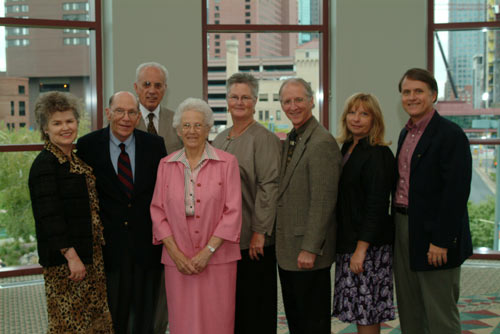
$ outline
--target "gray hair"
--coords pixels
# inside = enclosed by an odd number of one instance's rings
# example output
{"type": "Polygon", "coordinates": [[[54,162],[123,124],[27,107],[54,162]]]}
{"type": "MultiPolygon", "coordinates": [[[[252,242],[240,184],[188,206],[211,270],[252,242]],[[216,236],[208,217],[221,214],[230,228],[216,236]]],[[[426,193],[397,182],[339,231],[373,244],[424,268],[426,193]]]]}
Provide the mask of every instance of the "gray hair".
{"type": "Polygon", "coordinates": [[[258,96],[259,87],[259,83],[257,79],[252,75],[247,73],[234,73],[227,81],[227,86],[226,84],[227,91],[227,95],[229,95],[232,85],[239,83],[248,85],[251,90],[252,95],[256,100],[258,96]]]}
{"type": "Polygon", "coordinates": [[[181,122],[182,114],[186,111],[196,111],[202,113],[204,116],[204,124],[210,128],[213,126],[214,122],[213,112],[209,105],[204,100],[190,97],[184,100],[178,107],[175,112],[172,125],[174,128],[178,128],[181,122]]]}
{"type": "Polygon", "coordinates": [[[74,94],[55,91],[51,91],[40,95],[35,102],[34,110],[37,128],[41,133],[41,140],[49,140],[48,135],[44,132],[47,128],[49,120],[55,112],[59,112],[72,111],[78,123],[83,109],[82,103],[74,94]]]}
{"type": "Polygon", "coordinates": [[[146,68],[151,67],[156,68],[163,72],[165,80],[165,84],[167,83],[168,79],[168,71],[166,68],[166,67],[159,63],[155,62],[147,62],[139,65],[136,70],[136,82],[138,82],[139,76],[142,71],[146,68]]]}
{"type": "Polygon", "coordinates": [[[305,90],[305,93],[307,97],[312,99],[313,97],[313,91],[309,83],[303,79],[301,78],[289,78],[284,81],[281,86],[279,90],[279,97],[281,102],[282,95],[282,91],[285,86],[289,84],[299,84],[303,86],[305,90]]]}

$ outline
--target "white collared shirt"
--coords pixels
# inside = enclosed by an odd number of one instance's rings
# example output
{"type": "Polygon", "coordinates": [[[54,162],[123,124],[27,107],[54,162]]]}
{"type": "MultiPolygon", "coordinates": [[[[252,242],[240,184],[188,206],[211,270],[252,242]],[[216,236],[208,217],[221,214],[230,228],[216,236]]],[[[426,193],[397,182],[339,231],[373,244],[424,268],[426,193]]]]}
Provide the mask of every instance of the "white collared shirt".
{"type": "MultiPolygon", "coordinates": [[[[147,129],[147,127],[149,123],[149,119],[148,116],[151,112],[141,104],[139,104],[139,108],[143,119],[147,129]]],[[[159,132],[159,119],[160,103],[152,113],[154,113],[155,117],[153,119],[153,123],[158,134],[159,132]]]]}

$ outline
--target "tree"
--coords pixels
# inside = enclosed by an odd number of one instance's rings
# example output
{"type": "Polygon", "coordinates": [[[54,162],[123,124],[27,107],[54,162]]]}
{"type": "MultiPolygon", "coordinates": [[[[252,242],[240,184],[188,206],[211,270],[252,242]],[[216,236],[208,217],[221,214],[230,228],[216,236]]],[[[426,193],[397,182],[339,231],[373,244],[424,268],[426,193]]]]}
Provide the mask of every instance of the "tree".
{"type": "Polygon", "coordinates": [[[476,204],[472,202],[468,202],[469,219],[473,246],[474,248],[483,247],[493,248],[494,228],[495,214],[495,198],[491,196],[486,200],[476,204]]]}

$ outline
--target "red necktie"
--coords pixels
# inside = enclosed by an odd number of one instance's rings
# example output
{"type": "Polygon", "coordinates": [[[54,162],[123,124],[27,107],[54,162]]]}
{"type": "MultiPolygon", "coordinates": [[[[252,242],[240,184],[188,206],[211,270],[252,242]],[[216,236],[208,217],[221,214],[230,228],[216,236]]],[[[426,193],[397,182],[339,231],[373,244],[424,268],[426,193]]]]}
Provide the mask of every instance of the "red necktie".
{"type": "Polygon", "coordinates": [[[121,152],[118,158],[118,177],[123,186],[124,189],[129,199],[132,197],[133,187],[133,179],[130,160],[129,156],[125,150],[125,144],[121,143],[119,146],[121,150],[121,152]]]}

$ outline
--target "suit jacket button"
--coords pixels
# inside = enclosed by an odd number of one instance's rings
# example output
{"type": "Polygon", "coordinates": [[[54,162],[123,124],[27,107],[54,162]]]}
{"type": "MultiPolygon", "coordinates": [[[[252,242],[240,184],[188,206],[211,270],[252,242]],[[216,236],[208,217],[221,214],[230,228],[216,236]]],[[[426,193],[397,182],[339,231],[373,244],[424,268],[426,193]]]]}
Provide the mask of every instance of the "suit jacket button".
{"type": "Polygon", "coordinates": [[[196,218],[200,218],[199,214],[198,216],[197,214],[196,218]]]}
{"type": "Polygon", "coordinates": [[[198,183],[197,186],[200,187],[201,185],[201,183],[198,183]]]}
{"type": "Polygon", "coordinates": [[[128,222],[126,220],[124,223],[124,226],[128,226],[128,222]]]}
{"type": "Polygon", "coordinates": [[[129,208],[133,207],[132,206],[132,204],[130,203],[126,206],[129,208]]]}

